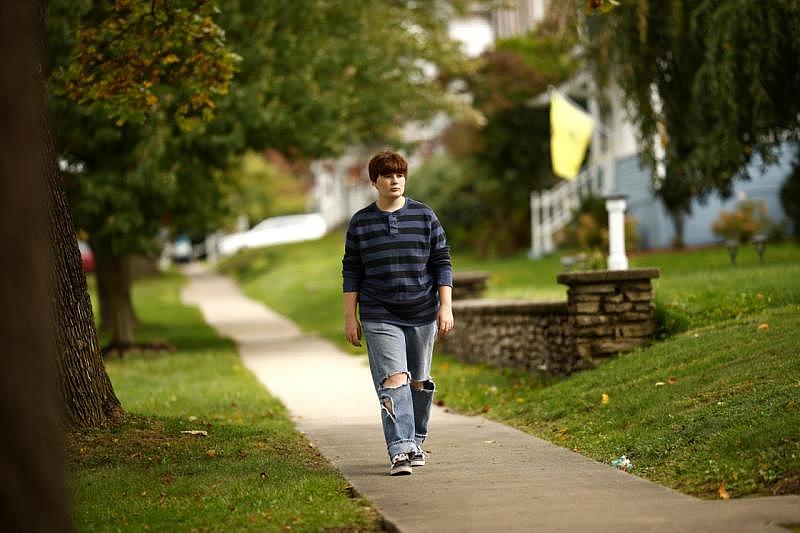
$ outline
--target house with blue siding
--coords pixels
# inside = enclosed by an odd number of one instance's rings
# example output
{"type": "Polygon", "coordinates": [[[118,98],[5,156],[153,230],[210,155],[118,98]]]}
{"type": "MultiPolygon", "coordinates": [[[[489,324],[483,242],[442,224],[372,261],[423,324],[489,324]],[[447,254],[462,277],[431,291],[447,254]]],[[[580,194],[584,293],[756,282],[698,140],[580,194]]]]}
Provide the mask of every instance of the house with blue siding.
{"type": "MultiPolygon", "coordinates": [[[[640,148],[636,140],[636,132],[627,112],[621,90],[613,84],[603,89],[608,105],[601,113],[598,96],[601,91],[585,71],[557,89],[577,101],[587,102],[586,110],[593,118],[597,126],[594,131],[585,168],[575,180],[566,180],[549,191],[531,193],[532,257],[538,257],[554,251],[553,235],[568,223],[583,194],[604,195],[622,193],[627,195],[627,214],[635,219],[640,249],[669,248],[676,237],[672,221],[663,205],[655,194],[651,170],[640,165],[640,148]]],[[[691,246],[708,245],[720,242],[720,238],[713,233],[711,227],[722,211],[733,211],[739,202],[747,200],[764,202],[769,217],[775,222],[789,222],[780,202],[780,189],[791,171],[796,151],[793,145],[782,145],[776,162],[765,166],[759,157],[754,157],[748,167],[750,179],[743,177],[735,181],[732,195],[725,199],[715,193],[703,200],[693,200],[690,214],[684,220],[684,244],[691,246]]],[[[547,105],[547,94],[528,103],[533,106],[547,105]]]]}
{"type": "MultiPolygon", "coordinates": [[[[732,196],[725,200],[715,193],[702,202],[693,200],[690,216],[685,219],[684,241],[687,246],[704,245],[719,242],[720,238],[712,233],[711,226],[721,211],[732,211],[741,200],[764,201],[769,217],[776,222],[787,220],[779,198],[780,189],[791,169],[795,150],[790,146],[784,146],[776,163],[762,168],[762,160],[754,158],[748,169],[752,179],[741,179],[736,182],[732,196]]],[[[628,194],[628,212],[636,221],[641,247],[646,248],[662,248],[670,245],[674,236],[672,223],[662,204],[654,197],[650,170],[640,167],[638,154],[618,158],[615,164],[615,189],[628,194]]]]}

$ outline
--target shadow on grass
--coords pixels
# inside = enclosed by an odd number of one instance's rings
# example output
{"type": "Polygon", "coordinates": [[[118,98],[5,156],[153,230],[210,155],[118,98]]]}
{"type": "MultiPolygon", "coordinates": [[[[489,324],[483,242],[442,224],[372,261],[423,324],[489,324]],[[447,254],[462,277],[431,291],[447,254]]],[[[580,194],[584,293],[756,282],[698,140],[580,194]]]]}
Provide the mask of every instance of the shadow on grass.
{"type": "Polygon", "coordinates": [[[235,344],[231,339],[219,336],[214,332],[206,328],[198,328],[197,323],[157,322],[143,321],[137,329],[136,338],[138,342],[168,341],[177,351],[186,352],[229,351],[235,349],[235,344]]]}

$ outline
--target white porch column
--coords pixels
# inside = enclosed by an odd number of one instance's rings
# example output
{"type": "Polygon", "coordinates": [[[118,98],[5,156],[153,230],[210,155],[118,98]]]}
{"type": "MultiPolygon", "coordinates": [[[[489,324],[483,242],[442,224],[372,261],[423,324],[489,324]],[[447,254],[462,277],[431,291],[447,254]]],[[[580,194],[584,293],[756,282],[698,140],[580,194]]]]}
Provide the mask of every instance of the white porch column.
{"type": "Polygon", "coordinates": [[[541,220],[540,216],[541,196],[538,192],[532,192],[530,197],[531,215],[531,236],[532,242],[529,257],[534,258],[538,258],[543,255],[541,241],[541,220]]]}
{"type": "Polygon", "coordinates": [[[542,213],[542,224],[541,228],[542,234],[542,250],[544,254],[551,254],[554,250],[554,246],[552,238],[553,228],[553,213],[552,209],[553,203],[552,195],[548,194],[542,197],[542,202],[541,207],[542,213]]]}
{"type": "Polygon", "coordinates": [[[624,212],[625,214],[627,195],[621,194],[614,194],[605,196],[609,220],[609,247],[608,270],[628,270],[628,261],[625,250],[624,212]]]}

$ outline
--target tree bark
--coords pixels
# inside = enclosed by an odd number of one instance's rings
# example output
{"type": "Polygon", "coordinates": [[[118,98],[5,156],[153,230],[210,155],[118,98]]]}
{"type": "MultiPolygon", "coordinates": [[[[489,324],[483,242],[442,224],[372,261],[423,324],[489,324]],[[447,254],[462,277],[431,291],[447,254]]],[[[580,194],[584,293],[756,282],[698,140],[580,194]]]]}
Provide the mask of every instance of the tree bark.
{"type": "Polygon", "coordinates": [[[58,362],[62,395],[64,402],[64,415],[68,424],[80,426],[97,426],[113,420],[122,414],[121,407],[106,372],[102,359],[84,272],[83,273],[77,241],[56,161],[56,155],[49,132],[47,130],[44,158],[48,182],[50,206],[50,233],[54,267],[52,271],[54,292],[53,299],[59,355],[58,362]]]}
{"type": "Polygon", "coordinates": [[[0,260],[3,270],[0,276],[0,337],[3,341],[3,367],[0,373],[0,426],[4,432],[0,444],[0,522],[5,530],[29,532],[71,531],[63,455],[63,436],[58,414],[59,399],[57,394],[56,349],[50,304],[47,192],[42,161],[43,84],[36,68],[41,62],[37,4],[23,0],[0,2],[0,100],[0,260]]]}
{"type": "Polygon", "coordinates": [[[103,286],[103,293],[100,300],[101,313],[105,316],[107,321],[106,328],[111,337],[110,345],[124,347],[134,343],[134,327],[136,323],[131,296],[131,286],[132,282],[131,269],[132,256],[116,256],[106,253],[102,250],[98,250],[96,254],[96,273],[98,284],[103,286]]]}
{"type": "MultiPolygon", "coordinates": [[[[85,274],[83,270],[74,227],[57,162],[57,155],[46,119],[42,117],[43,145],[41,156],[47,181],[49,224],[49,236],[51,248],[51,314],[55,327],[57,350],[57,364],[62,403],[62,416],[67,425],[90,427],[117,421],[124,413],[103,365],[85,274]]],[[[43,39],[45,23],[46,1],[39,4],[39,22],[43,39]]]]}

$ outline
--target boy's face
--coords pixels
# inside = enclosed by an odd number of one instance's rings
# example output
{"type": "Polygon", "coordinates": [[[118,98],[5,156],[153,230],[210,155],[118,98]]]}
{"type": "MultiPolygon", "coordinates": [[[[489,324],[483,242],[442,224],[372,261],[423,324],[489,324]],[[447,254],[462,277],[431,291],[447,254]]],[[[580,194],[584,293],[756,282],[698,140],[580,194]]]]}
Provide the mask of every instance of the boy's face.
{"type": "Polygon", "coordinates": [[[396,172],[384,175],[380,175],[373,183],[373,186],[377,189],[379,196],[385,200],[394,200],[403,196],[405,187],[406,177],[403,173],[396,172]]]}

